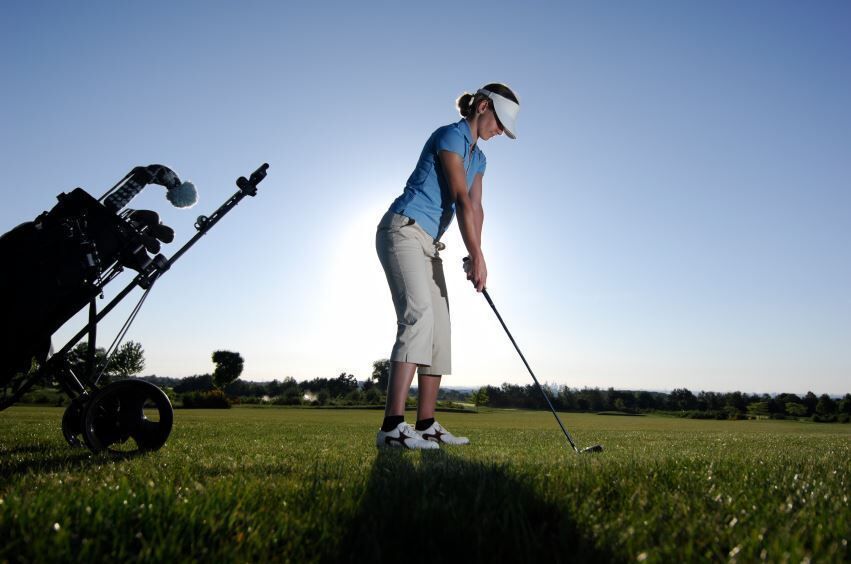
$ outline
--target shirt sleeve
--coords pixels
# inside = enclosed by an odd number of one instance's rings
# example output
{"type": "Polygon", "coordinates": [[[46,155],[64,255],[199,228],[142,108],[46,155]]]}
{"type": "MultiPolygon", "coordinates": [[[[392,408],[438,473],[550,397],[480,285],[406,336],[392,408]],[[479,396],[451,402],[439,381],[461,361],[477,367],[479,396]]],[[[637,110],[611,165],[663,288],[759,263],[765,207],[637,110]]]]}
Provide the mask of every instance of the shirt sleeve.
{"type": "Polygon", "coordinates": [[[483,152],[480,152],[480,158],[479,165],[477,171],[478,174],[480,174],[484,175],[486,169],[487,161],[485,156],[483,152]]]}
{"type": "Polygon", "coordinates": [[[438,134],[436,141],[436,148],[438,153],[443,150],[451,151],[461,156],[462,159],[467,157],[466,150],[466,142],[463,134],[455,127],[446,127],[443,131],[438,134]]]}

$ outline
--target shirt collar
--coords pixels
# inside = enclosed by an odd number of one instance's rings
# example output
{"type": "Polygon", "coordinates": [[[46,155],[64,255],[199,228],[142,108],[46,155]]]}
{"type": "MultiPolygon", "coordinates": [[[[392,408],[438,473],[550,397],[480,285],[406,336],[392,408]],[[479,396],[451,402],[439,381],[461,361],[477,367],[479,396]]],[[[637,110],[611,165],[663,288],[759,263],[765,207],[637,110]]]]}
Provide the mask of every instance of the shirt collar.
{"type": "Polygon", "coordinates": [[[458,126],[461,131],[469,144],[472,145],[472,136],[470,128],[467,122],[466,118],[462,118],[458,123],[458,126]]]}

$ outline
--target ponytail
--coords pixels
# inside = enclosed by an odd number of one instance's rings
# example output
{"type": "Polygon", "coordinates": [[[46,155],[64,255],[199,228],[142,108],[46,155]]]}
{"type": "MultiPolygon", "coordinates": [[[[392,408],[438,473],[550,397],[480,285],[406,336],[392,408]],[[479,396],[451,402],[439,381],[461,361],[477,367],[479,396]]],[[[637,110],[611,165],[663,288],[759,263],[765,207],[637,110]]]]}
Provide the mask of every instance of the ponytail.
{"type": "Polygon", "coordinates": [[[466,118],[471,114],[473,107],[473,101],[475,97],[474,95],[466,92],[456,100],[456,105],[458,109],[461,116],[466,118]]]}

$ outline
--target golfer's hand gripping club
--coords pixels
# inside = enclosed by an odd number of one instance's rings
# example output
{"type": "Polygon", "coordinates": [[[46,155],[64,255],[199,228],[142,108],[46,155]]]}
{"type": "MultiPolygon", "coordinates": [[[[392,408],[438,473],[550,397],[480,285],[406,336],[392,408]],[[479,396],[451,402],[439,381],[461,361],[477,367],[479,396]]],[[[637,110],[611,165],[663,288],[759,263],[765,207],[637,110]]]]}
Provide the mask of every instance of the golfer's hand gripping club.
{"type": "Polygon", "coordinates": [[[481,292],[485,290],[487,271],[483,256],[476,265],[469,255],[463,259],[463,267],[467,276],[467,280],[471,281],[477,292],[481,292]]]}

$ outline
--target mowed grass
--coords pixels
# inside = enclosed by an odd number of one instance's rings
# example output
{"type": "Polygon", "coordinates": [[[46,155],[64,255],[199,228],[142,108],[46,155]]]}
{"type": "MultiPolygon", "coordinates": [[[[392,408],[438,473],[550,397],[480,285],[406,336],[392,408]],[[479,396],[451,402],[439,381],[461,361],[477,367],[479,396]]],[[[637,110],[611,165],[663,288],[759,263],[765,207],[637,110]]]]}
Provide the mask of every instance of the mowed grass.
{"type": "Polygon", "coordinates": [[[220,411],[178,411],[169,443],[158,452],[123,460],[69,448],[60,436],[61,408],[14,407],[0,414],[0,561],[359,561],[438,561],[453,557],[479,561],[701,561],[848,561],[851,526],[848,497],[851,478],[851,426],[777,421],[698,421],[656,417],[622,417],[568,414],[562,416],[580,446],[603,443],[603,454],[575,455],[549,412],[491,411],[475,414],[438,414],[442,424],[474,441],[469,447],[446,447],[436,452],[379,452],[373,445],[381,411],[268,408],[238,408],[220,411]]]}

